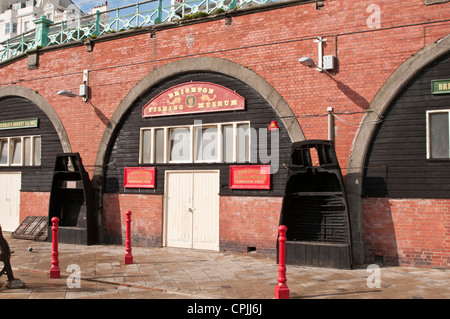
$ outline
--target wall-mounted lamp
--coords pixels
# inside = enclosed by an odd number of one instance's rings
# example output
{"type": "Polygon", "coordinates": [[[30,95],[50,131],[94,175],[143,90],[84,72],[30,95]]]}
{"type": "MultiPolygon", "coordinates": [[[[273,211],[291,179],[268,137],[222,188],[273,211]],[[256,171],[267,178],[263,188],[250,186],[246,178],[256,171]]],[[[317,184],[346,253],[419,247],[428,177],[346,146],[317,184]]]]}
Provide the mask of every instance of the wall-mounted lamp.
{"type": "Polygon", "coordinates": [[[56,94],[68,97],[72,97],[81,96],[77,94],[76,94],[71,91],[67,91],[64,90],[60,91],[56,94]]]}
{"type": "Polygon", "coordinates": [[[308,57],[301,57],[298,62],[301,63],[301,64],[311,68],[315,68],[319,70],[317,71],[322,71],[322,69],[320,69],[314,61],[314,60],[308,57]]]}
{"type": "Polygon", "coordinates": [[[327,40],[320,37],[313,41],[318,43],[318,64],[315,63],[314,60],[308,57],[304,57],[300,58],[298,62],[306,66],[311,68],[315,68],[317,71],[322,72],[325,70],[333,70],[335,67],[335,57],[330,55],[324,56],[323,55],[323,42],[326,42],[327,40]]]}
{"type": "Polygon", "coordinates": [[[83,85],[82,83],[79,87],[79,94],[74,93],[71,91],[62,90],[56,93],[59,95],[65,96],[68,97],[82,97],[84,102],[86,102],[88,99],[88,70],[84,70],[83,73],[83,85]]]}

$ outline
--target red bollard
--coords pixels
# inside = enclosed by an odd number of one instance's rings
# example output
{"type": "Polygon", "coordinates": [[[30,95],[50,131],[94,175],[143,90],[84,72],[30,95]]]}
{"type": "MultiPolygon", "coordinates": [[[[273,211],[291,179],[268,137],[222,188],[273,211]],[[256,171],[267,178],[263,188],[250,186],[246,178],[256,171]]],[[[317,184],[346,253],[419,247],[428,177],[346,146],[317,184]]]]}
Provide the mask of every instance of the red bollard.
{"type": "Polygon", "coordinates": [[[50,271],[50,278],[60,278],[60,273],[58,255],[58,225],[59,219],[58,217],[54,217],[50,220],[52,221],[52,259],[51,263],[52,265],[50,271]]]}
{"type": "Polygon", "coordinates": [[[275,299],[289,299],[289,290],[286,284],[287,280],[286,275],[286,236],[287,226],[282,225],[278,227],[279,233],[279,269],[278,284],[275,289],[275,299]]]}
{"type": "Polygon", "coordinates": [[[131,251],[132,251],[131,246],[131,233],[130,229],[131,221],[131,211],[127,211],[126,214],[127,217],[126,221],[127,225],[126,232],[126,252],[124,258],[125,265],[126,264],[132,264],[133,262],[133,257],[131,251]]]}

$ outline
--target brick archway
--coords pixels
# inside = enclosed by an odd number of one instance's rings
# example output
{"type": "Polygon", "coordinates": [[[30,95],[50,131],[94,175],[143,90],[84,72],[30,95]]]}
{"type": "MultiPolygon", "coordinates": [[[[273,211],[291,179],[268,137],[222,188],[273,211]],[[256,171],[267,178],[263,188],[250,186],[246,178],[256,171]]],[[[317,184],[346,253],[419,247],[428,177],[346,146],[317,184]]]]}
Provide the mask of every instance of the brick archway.
{"type": "MultiPolygon", "coordinates": [[[[121,102],[112,116],[102,137],[97,154],[93,176],[93,187],[98,210],[98,216],[101,216],[101,212],[103,203],[103,182],[105,177],[104,166],[110,145],[121,122],[126,113],[141,96],[152,87],[162,82],[167,79],[186,73],[193,72],[207,72],[216,73],[229,76],[246,83],[265,99],[275,111],[286,128],[292,142],[305,140],[305,137],[295,115],[289,106],[280,94],[265,80],[255,72],[246,67],[231,61],[219,58],[206,57],[179,60],[167,64],[156,69],[134,86],[121,102]]],[[[101,234],[101,221],[99,221],[99,231],[101,234]]]]}
{"type": "Polygon", "coordinates": [[[67,134],[61,121],[56,113],[52,107],[42,96],[38,94],[34,91],[25,87],[15,85],[13,86],[6,86],[0,88],[0,99],[13,96],[21,97],[27,99],[35,104],[45,113],[52,123],[58,135],[64,152],[71,153],[71,146],[67,134]]]}
{"type": "Polygon", "coordinates": [[[219,58],[205,57],[199,58],[192,58],[180,60],[167,64],[155,70],[138,83],[127,95],[120,103],[118,107],[112,116],[108,125],[103,135],[97,154],[94,173],[94,188],[99,185],[103,175],[103,167],[108,146],[115,131],[122,118],[127,111],[140,96],[151,87],[169,78],[183,73],[195,71],[205,71],[219,73],[233,77],[246,83],[267,100],[279,116],[286,128],[288,132],[292,142],[301,141],[305,139],[303,132],[293,112],[289,106],[279,93],[265,80],[257,74],[248,68],[231,61],[219,58]]]}
{"type": "Polygon", "coordinates": [[[385,82],[369,105],[368,110],[373,112],[367,112],[362,121],[359,129],[353,141],[352,149],[348,163],[346,179],[346,190],[350,213],[352,232],[353,255],[355,263],[363,263],[364,257],[364,250],[362,236],[362,201],[361,197],[363,184],[364,165],[369,147],[374,133],[377,126],[370,123],[375,123],[385,112],[401,90],[429,64],[446,54],[450,52],[450,34],[440,40],[429,45],[420,50],[401,65],[385,82]]]}

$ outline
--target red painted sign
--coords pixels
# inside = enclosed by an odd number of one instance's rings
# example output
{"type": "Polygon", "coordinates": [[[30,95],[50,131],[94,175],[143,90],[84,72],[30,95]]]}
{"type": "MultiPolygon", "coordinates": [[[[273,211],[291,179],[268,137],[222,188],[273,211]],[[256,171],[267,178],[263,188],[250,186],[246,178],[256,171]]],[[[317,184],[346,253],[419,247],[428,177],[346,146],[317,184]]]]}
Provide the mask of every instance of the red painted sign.
{"type": "Polygon", "coordinates": [[[245,107],[245,99],[235,92],[217,84],[202,82],[191,82],[173,87],[161,93],[154,98],[143,107],[142,112],[142,117],[149,117],[175,115],[210,112],[243,110],[245,107]]]}
{"type": "Polygon", "coordinates": [[[270,189],[270,165],[252,165],[248,166],[230,166],[230,189],[270,189]]]}
{"type": "Polygon", "coordinates": [[[155,188],[155,167],[125,167],[124,170],[124,188],[155,188]]]}

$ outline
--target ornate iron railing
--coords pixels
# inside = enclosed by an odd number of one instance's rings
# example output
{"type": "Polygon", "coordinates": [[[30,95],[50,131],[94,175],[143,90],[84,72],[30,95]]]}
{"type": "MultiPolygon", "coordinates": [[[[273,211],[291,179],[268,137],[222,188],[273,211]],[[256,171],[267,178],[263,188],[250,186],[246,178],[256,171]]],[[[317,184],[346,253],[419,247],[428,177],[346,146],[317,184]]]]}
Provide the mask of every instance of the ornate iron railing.
{"type": "Polygon", "coordinates": [[[145,27],[169,21],[190,19],[223,12],[241,7],[246,4],[264,4],[278,0],[191,0],[180,2],[174,5],[164,6],[162,0],[150,0],[126,6],[95,14],[76,17],[71,21],[64,21],[60,23],[54,23],[43,16],[35,21],[36,29],[12,38],[1,44],[0,49],[0,63],[32,49],[78,41],[91,37],[96,37],[105,34],[119,32],[125,30],[145,27]]]}

